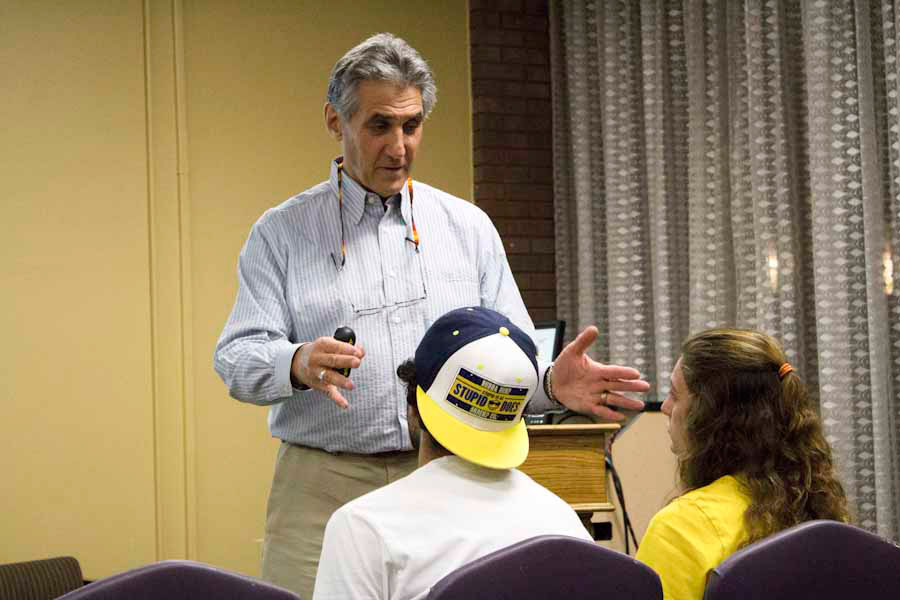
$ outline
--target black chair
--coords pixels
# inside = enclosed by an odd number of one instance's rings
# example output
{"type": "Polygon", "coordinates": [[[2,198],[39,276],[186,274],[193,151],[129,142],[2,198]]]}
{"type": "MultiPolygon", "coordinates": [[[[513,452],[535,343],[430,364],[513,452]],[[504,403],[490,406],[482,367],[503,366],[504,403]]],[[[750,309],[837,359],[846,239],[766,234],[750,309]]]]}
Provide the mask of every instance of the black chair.
{"type": "Polygon", "coordinates": [[[739,600],[765,598],[769,600],[811,598],[818,600],[877,599],[900,600],[900,547],[857,527],[833,521],[817,520],[792,527],[739,550],[711,572],[707,583],[704,600],[739,600]]]}
{"type": "Polygon", "coordinates": [[[83,577],[79,562],[74,557],[55,557],[46,559],[0,565],[0,597],[4,600],[51,600],[84,585],[83,577]]]}
{"type": "Polygon", "coordinates": [[[531,538],[484,556],[452,572],[432,586],[427,600],[476,600],[480,599],[503,600],[520,600],[556,598],[567,600],[597,599],[610,600],[662,600],[663,596],[660,580],[655,572],[627,555],[607,549],[587,541],[566,536],[544,535],[531,538]]]}
{"type": "Polygon", "coordinates": [[[99,580],[63,596],[60,600],[163,600],[181,600],[211,598],[233,600],[299,600],[299,596],[289,591],[262,581],[203,564],[190,561],[163,561],[99,580]]]}

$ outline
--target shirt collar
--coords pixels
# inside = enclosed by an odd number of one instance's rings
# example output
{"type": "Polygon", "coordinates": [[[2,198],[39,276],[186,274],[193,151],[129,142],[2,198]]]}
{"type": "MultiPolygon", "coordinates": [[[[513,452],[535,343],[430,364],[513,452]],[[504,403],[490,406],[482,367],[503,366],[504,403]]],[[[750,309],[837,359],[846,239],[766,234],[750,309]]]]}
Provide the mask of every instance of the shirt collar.
{"type": "MultiPolygon", "coordinates": [[[[364,213],[366,199],[369,192],[357,182],[344,170],[342,174],[343,192],[343,209],[350,223],[359,224],[364,213]]],[[[410,207],[408,186],[405,182],[400,194],[401,215],[405,223],[410,224],[410,207]]],[[[339,162],[343,161],[343,157],[339,156],[331,162],[329,182],[336,199],[338,195],[338,171],[337,166],[339,162]]]]}

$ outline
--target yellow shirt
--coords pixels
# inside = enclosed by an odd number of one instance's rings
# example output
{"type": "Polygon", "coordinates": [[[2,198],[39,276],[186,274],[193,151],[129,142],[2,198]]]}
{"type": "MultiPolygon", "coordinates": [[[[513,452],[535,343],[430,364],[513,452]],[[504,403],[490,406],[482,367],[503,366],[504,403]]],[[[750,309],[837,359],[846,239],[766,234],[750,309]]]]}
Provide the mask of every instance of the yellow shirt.
{"type": "Polygon", "coordinates": [[[673,501],[654,516],[641,542],[636,558],[656,571],[661,579],[665,600],[702,600],[708,573],[740,547],[746,535],[743,519],[744,514],[749,505],[749,498],[733,476],[724,476],[707,486],[691,491],[673,501]]]}

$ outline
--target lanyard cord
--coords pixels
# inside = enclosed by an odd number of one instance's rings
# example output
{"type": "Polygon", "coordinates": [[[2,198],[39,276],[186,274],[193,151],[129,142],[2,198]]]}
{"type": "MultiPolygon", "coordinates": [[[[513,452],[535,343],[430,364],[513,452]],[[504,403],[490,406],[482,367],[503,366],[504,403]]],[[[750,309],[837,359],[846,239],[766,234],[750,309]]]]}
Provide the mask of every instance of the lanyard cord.
{"type": "Polygon", "coordinates": [[[413,240],[412,240],[416,248],[416,252],[420,251],[419,250],[419,237],[416,226],[414,217],[413,206],[413,193],[412,180],[410,176],[407,182],[408,192],[410,204],[411,223],[412,223],[413,240]]]}
{"type": "Polygon", "coordinates": [[[341,226],[341,258],[340,269],[343,269],[346,259],[346,247],[344,223],[343,219],[342,198],[342,178],[343,164],[342,162],[337,165],[338,177],[338,189],[339,211],[339,218],[341,226]]]}
{"type": "MultiPolygon", "coordinates": [[[[339,269],[343,268],[346,261],[346,257],[347,253],[346,246],[345,230],[343,218],[343,201],[342,184],[343,162],[337,163],[338,179],[339,216],[341,225],[341,261],[339,269]]],[[[415,245],[417,253],[419,249],[420,238],[416,227],[413,209],[413,189],[411,176],[407,181],[407,185],[409,194],[410,209],[413,237],[412,241],[415,245]]]]}

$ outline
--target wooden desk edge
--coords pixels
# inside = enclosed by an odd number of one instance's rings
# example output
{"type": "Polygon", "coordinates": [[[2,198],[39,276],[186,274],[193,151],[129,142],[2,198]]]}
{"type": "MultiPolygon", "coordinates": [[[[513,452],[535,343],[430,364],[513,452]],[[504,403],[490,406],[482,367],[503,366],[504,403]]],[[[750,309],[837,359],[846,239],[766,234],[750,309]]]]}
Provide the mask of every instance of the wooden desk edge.
{"type": "Polygon", "coordinates": [[[616,510],[612,503],[584,503],[582,504],[570,504],[570,506],[575,512],[580,513],[607,512],[612,512],[616,510]]]}
{"type": "Polygon", "coordinates": [[[616,423],[597,423],[593,424],[576,424],[544,425],[530,425],[526,427],[529,434],[540,435],[567,435],[591,433],[613,432],[618,430],[622,427],[616,423]]]}

